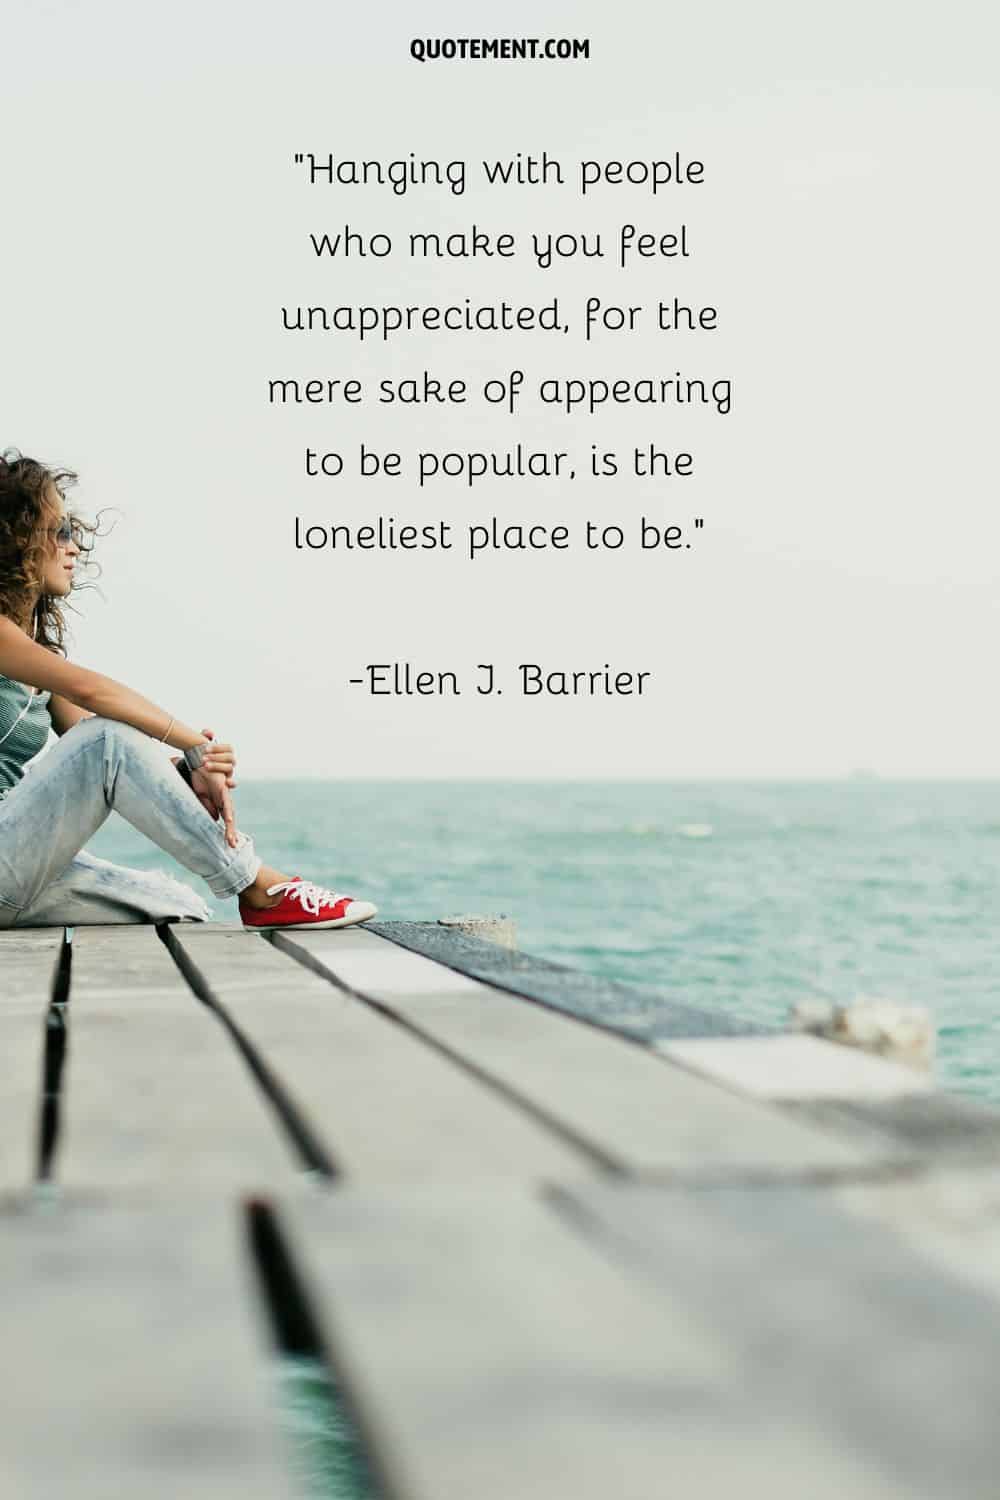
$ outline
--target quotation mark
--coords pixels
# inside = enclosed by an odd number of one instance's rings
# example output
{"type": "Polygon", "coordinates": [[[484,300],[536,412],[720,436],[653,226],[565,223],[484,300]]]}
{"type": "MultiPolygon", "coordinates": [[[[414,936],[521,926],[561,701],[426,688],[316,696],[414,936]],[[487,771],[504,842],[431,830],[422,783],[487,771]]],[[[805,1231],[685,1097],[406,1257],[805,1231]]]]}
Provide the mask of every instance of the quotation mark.
{"type": "Polygon", "coordinates": [[[697,517],[694,521],[694,528],[702,528],[704,525],[704,520],[697,517]]]}
{"type": "Polygon", "coordinates": [[[298,152],[294,154],[294,164],[301,164],[304,160],[304,153],[298,152]]]}

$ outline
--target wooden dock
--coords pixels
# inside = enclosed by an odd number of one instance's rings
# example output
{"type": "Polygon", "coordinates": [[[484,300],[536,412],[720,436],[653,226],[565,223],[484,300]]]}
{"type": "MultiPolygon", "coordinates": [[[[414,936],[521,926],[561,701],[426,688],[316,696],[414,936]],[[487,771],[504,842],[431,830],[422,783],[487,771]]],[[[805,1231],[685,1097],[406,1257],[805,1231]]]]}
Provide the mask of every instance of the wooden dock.
{"type": "Polygon", "coordinates": [[[1000,1113],[936,1091],[920,1073],[811,1037],[765,1032],[421,922],[267,937],[222,923],[0,932],[0,1012],[5,1058],[0,1159],[4,1385],[0,1493],[18,1500],[283,1500],[300,1494],[268,1377],[273,1349],[311,1354],[330,1368],[359,1432],[375,1493],[389,1500],[649,1500],[669,1496],[803,1500],[994,1497],[1000,1485],[1000,1432],[993,1403],[1000,1387],[1000,1113]]]}

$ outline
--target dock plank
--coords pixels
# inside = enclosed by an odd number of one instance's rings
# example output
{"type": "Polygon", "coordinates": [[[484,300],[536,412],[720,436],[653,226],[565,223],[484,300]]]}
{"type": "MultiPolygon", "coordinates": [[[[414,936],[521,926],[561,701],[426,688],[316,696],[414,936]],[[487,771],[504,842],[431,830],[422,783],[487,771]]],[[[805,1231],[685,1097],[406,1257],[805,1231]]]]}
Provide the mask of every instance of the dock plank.
{"type": "Polygon", "coordinates": [[[1000,1299],[1000,1174],[997,1170],[995,1148],[991,1155],[962,1152],[957,1159],[953,1153],[937,1149],[932,1161],[921,1172],[867,1181],[845,1182],[832,1189],[831,1198],[859,1216],[879,1219],[911,1242],[921,1254],[938,1262],[952,1274],[965,1278],[1000,1299]]]}
{"type": "Polygon", "coordinates": [[[78,928],[74,934],[67,1065],[64,1092],[62,1137],[57,1160],[57,1176],[65,1184],[111,1188],[173,1186],[251,1190],[293,1182],[303,1167],[280,1123],[217,1018],[193,995],[152,926],[78,928]]]}
{"type": "Polygon", "coordinates": [[[804,1185],[705,1188],[692,1192],[648,1183],[577,1185],[557,1193],[569,1216],[626,1266],[701,1322],[707,1336],[725,1338],[731,1369],[793,1425],[822,1413],[832,1447],[865,1456],[913,1493],[959,1500],[986,1500],[995,1495],[1000,1443],[994,1412],[1000,1300],[941,1268],[882,1224],[847,1213],[830,1192],[804,1185]]]}
{"type": "MultiPolygon", "coordinates": [[[[267,1058],[305,1112],[331,1142],[343,1171],[367,1179],[411,1181],[496,1176],[533,1177],[579,1175],[594,1169],[592,1158],[533,1116],[382,1015],[307,970],[255,933],[192,928],[174,929],[174,937],[189,954],[231,1016],[267,1058]]],[[[357,934],[337,932],[339,947],[344,952],[357,945],[357,934]]]]}
{"type": "Polygon", "coordinates": [[[690,1317],[682,1299],[653,1295],[535,1199],[508,1183],[487,1192],[395,1191],[343,1186],[326,1199],[279,1204],[344,1382],[363,1417],[396,1500],[585,1500],[647,1500],[658,1495],[767,1495],[770,1500],[894,1500],[921,1493],[886,1476],[875,1461],[832,1442],[821,1410],[788,1412],[760,1397],[758,1384],[730,1365],[727,1342],[690,1317]]]}
{"type": "Polygon", "coordinates": [[[3,1086],[0,1092],[0,1189],[22,1187],[32,1179],[35,1170],[43,1078],[44,1039],[54,971],[63,940],[62,928],[20,932],[8,929],[0,934],[0,1047],[3,1053],[3,1086]]]}
{"type": "Polygon", "coordinates": [[[334,979],[377,1002],[430,1040],[447,1047],[505,1087],[546,1110],[630,1171],[818,1171],[898,1159],[901,1153],[889,1140],[844,1140],[761,1101],[736,1094],[660,1057],[649,1049],[564,1014],[532,1004],[466,976],[443,986],[441,965],[428,957],[389,947],[374,933],[352,931],[350,935],[333,932],[291,932],[280,943],[303,950],[334,979]]]}
{"type": "Polygon", "coordinates": [[[275,1411],[269,1399],[264,1331],[254,1298],[237,1210],[227,1202],[199,1198],[196,1205],[122,1204],[83,1200],[48,1203],[6,1201],[0,1208],[0,1314],[4,1330],[3,1404],[0,1414],[0,1486],[4,1495],[26,1500],[102,1500],[138,1495],[149,1500],[294,1500],[275,1411]]]}

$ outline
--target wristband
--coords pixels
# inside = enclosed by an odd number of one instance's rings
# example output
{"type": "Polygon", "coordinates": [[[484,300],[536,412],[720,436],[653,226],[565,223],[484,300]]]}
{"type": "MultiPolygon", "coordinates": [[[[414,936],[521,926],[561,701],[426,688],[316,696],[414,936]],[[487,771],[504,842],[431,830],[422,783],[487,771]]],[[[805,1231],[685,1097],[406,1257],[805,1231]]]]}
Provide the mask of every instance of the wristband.
{"type": "Polygon", "coordinates": [[[196,770],[200,768],[206,756],[211,741],[205,741],[182,752],[184,759],[190,770],[196,770]]]}

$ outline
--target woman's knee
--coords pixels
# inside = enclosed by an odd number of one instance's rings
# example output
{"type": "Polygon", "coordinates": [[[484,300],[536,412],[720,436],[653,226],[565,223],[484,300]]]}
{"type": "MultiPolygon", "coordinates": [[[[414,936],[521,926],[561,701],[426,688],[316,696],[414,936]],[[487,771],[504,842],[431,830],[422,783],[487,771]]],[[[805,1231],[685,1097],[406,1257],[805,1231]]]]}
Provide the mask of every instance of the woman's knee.
{"type": "Polygon", "coordinates": [[[76,754],[84,754],[93,759],[95,768],[105,787],[105,800],[110,802],[120,772],[130,766],[148,768],[150,772],[160,776],[168,764],[158,745],[152,738],[133,726],[117,720],[95,715],[88,719],[79,721],[64,738],[64,743],[77,735],[83,743],[81,747],[78,740],[76,754]]]}
{"type": "Polygon", "coordinates": [[[142,731],[124,722],[97,715],[79,721],[72,732],[107,745],[114,745],[130,748],[134,751],[146,751],[152,748],[154,741],[142,731]]]}

